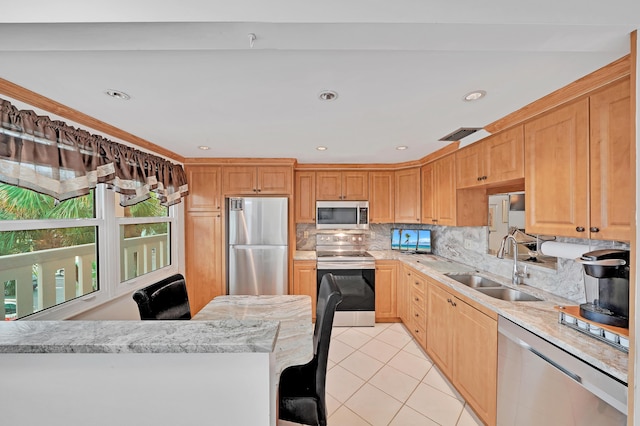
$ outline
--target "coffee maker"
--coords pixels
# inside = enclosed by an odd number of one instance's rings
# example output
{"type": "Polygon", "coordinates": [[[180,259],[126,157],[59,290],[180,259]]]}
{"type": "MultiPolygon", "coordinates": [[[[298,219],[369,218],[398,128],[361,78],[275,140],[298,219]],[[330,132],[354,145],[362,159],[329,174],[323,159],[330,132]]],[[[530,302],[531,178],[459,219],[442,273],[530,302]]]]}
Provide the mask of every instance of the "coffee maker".
{"type": "Polygon", "coordinates": [[[628,328],[629,304],[629,260],[630,252],[626,250],[604,249],[584,253],[577,261],[583,265],[586,274],[596,280],[589,280],[585,277],[586,303],[580,305],[580,315],[589,320],[603,324],[626,328],[628,328]]]}

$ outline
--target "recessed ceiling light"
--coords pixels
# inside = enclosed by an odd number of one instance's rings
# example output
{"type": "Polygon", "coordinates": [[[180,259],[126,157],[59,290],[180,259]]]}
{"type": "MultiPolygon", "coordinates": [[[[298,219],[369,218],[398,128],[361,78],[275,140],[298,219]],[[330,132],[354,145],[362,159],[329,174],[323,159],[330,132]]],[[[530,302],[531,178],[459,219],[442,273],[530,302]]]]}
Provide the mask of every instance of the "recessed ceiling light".
{"type": "Polygon", "coordinates": [[[326,90],[321,92],[318,96],[320,100],[327,101],[331,101],[337,99],[338,95],[336,91],[326,90]]]}
{"type": "Polygon", "coordinates": [[[486,91],[482,90],[478,90],[469,93],[464,96],[463,100],[466,101],[474,101],[482,98],[486,96],[486,91]]]}
{"type": "Polygon", "coordinates": [[[396,149],[399,150],[405,150],[409,147],[405,146],[397,146],[396,149]]]}
{"type": "Polygon", "coordinates": [[[107,89],[104,93],[110,97],[122,100],[127,100],[131,99],[130,95],[124,92],[116,90],[111,89],[107,89]]]}
{"type": "Polygon", "coordinates": [[[320,146],[316,147],[316,150],[321,151],[326,151],[327,149],[327,147],[323,146],[320,146]]]}
{"type": "Polygon", "coordinates": [[[211,148],[208,146],[198,146],[198,149],[203,150],[208,150],[211,148]]]}

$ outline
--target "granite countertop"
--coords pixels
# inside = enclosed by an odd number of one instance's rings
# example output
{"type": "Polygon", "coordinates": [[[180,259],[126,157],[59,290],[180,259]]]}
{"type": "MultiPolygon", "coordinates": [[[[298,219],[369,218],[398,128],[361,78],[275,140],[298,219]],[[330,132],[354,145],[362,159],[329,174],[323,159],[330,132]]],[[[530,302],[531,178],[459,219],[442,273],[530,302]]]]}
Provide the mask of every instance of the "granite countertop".
{"type": "Polygon", "coordinates": [[[26,321],[3,322],[0,326],[0,353],[228,353],[251,352],[273,352],[280,322],[270,321],[225,319],[213,321],[26,321]]]}
{"type": "MultiPolygon", "coordinates": [[[[394,250],[368,251],[377,260],[398,260],[410,266],[470,299],[488,308],[601,370],[626,383],[628,382],[628,354],[614,348],[607,344],[586,336],[559,323],[558,314],[554,307],[560,305],[575,305],[576,303],[527,285],[519,285],[517,289],[541,298],[544,301],[534,302],[511,302],[493,298],[483,294],[448,277],[444,273],[475,272],[474,268],[434,255],[403,254],[394,250]]],[[[515,288],[509,279],[480,270],[479,274],[508,287],[515,288]]]]}
{"type": "Polygon", "coordinates": [[[278,334],[275,344],[276,366],[277,375],[287,366],[305,364],[313,358],[313,327],[311,315],[311,297],[299,295],[295,296],[287,296],[218,296],[193,317],[193,320],[225,320],[230,319],[242,322],[255,320],[270,322],[277,321],[280,325],[278,334]]]}
{"type": "Polygon", "coordinates": [[[306,251],[296,250],[293,256],[293,260],[314,260],[314,262],[317,258],[316,253],[316,251],[306,251]]]}

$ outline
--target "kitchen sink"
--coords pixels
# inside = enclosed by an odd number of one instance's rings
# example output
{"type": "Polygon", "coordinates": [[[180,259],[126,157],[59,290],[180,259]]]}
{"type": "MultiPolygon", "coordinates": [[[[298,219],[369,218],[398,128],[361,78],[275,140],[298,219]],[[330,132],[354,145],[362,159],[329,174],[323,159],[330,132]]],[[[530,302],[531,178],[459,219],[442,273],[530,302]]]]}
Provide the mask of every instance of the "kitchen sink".
{"type": "Polygon", "coordinates": [[[484,277],[476,275],[466,274],[446,274],[451,278],[467,286],[474,288],[503,288],[504,286],[499,283],[484,277]]]}
{"type": "Polygon", "coordinates": [[[541,299],[526,293],[520,291],[505,287],[501,288],[477,288],[476,290],[491,297],[503,300],[510,301],[541,301],[541,299]]]}

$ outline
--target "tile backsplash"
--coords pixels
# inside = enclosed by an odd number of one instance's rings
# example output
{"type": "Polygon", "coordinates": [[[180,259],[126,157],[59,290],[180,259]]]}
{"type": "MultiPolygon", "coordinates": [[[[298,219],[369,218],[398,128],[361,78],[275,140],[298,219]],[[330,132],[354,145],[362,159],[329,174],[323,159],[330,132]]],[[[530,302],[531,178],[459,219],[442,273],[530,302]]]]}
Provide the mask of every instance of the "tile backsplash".
{"type": "MultiPolygon", "coordinates": [[[[488,227],[455,227],[424,225],[386,224],[370,224],[368,250],[389,250],[391,246],[391,228],[397,227],[421,229],[425,228],[432,229],[432,245],[434,254],[471,266],[481,271],[487,271],[507,278],[511,277],[513,262],[511,258],[498,259],[495,255],[487,254],[487,239],[488,227]]],[[[585,302],[584,279],[583,267],[573,260],[558,258],[557,269],[546,268],[527,262],[530,277],[524,280],[526,284],[571,300],[577,303],[585,302]]],[[[317,232],[314,224],[298,224],[296,230],[296,250],[315,250],[315,236],[317,232]]],[[[556,241],[591,245],[592,249],[605,248],[630,249],[628,244],[616,242],[563,238],[558,237],[556,241]]]]}

